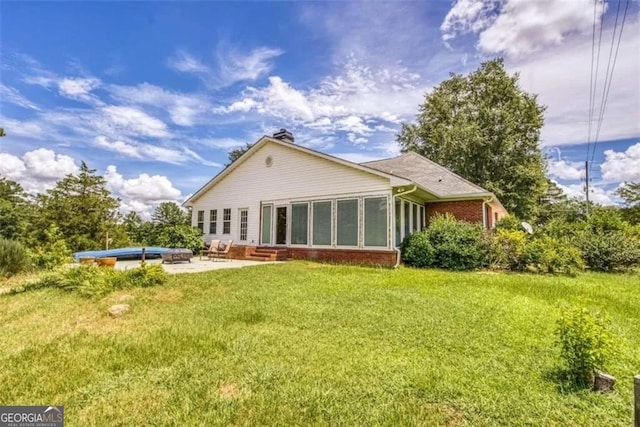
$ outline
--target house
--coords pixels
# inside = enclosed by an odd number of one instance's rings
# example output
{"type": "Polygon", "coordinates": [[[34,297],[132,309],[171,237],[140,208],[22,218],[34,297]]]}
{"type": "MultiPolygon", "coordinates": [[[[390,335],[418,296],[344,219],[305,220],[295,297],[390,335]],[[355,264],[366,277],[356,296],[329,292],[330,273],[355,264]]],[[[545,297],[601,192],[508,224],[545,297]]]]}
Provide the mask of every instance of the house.
{"type": "Polygon", "coordinates": [[[232,258],[313,259],[383,265],[394,265],[398,258],[398,248],[404,237],[427,226],[433,215],[449,213],[460,219],[481,223],[488,228],[507,212],[494,195],[437,164],[415,153],[406,153],[394,158],[357,164],[295,144],[292,134],[283,129],[272,137],[264,136],[240,158],[222,171],[185,201],[184,206],[191,208],[193,226],[200,228],[207,243],[215,239],[234,239],[232,258]]]}

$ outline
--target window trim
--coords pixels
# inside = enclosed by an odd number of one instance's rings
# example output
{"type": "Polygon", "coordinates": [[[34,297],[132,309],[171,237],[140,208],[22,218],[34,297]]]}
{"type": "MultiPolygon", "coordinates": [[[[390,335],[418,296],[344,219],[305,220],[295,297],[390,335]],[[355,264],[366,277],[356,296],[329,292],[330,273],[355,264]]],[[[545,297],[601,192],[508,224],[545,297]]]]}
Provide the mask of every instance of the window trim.
{"type": "Polygon", "coordinates": [[[361,249],[360,245],[361,231],[361,219],[360,208],[362,197],[347,197],[343,198],[337,198],[335,205],[335,214],[333,220],[335,224],[335,247],[341,249],[361,249]],[[338,242],[338,224],[339,202],[344,201],[353,201],[354,199],[356,201],[357,219],[357,224],[356,228],[357,232],[356,243],[355,245],[340,245],[338,242]]]}
{"type": "MultiPolygon", "coordinates": [[[[363,227],[362,244],[362,248],[388,248],[389,244],[389,200],[388,196],[366,196],[362,198],[362,223],[363,227]],[[384,199],[386,208],[385,220],[386,224],[385,229],[385,245],[366,245],[366,199],[384,199]]],[[[395,204],[394,207],[395,210],[395,204]]],[[[394,231],[395,234],[395,228],[394,231]]]]}
{"type": "Polygon", "coordinates": [[[336,244],[336,239],[334,239],[335,232],[334,215],[334,208],[336,204],[333,199],[320,199],[318,200],[314,200],[309,202],[311,207],[310,224],[310,238],[311,236],[309,247],[325,248],[333,248],[336,244]],[[329,215],[330,213],[329,221],[330,233],[329,240],[329,244],[326,245],[314,244],[313,239],[313,231],[314,233],[313,222],[315,213],[315,209],[314,207],[315,203],[329,203],[330,208],[329,215]]]}
{"type": "Polygon", "coordinates": [[[248,208],[238,208],[238,241],[241,242],[247,242],[248,240],[248,225],[249,221],[248,214],[248,208]],[[242,239],[242,214],[246,212],[246,222],[245,237],[246,238],[242,239]]]}
{"type": "Polygon", "coordinates": [[[209,212],[209,233],[207,234],[211,234],[213,235],[217,234],[217,209],[210,209],[209,212]]]}
{"type": "Polygon", "coordinates": [[[296,247],[309,247],[310,237],[310,214],[311,210],[309,201],[304,201],[300,202],[291,202],[290,207],[288,231],[288,238],[289,246],[296,247]],[[306,239],[306,243],[298,243],[294,244],[292,239],[293,227],[293,213],[295,205],[306,205],[307,209],[306,239]]]}
{"type": "Polygon", "coordinates": [[[197,211],[196,228],[200,229],[201,233],[204,234],[204,216],[205,210],[199,210],[197,211]]]}
{"type": "Polygon", "coordinates": [[[274,244],[274,237],[273,233],[274,219],[275,208],[273,203],[268,203],[264,204],[261,204],[260,215],[260,226],[259,245],[269,246],[274,244]],[[268,233],[269,237],[269,242],[263,242],[264,224],[264,208],[270,207],[270,221],[268,233]]]}
{"type": "Polygon", "coordinates": [[[223,224],[222,235],[230,235],[231,233],[231,208],[224,208],[223,211],[223,224]],[[226,214],[228,211],[229,216],[229,220],[225,219],[226,214]],[[228,224],[228,231],[225,232],[225,226],[227,226],[228,224]]]}

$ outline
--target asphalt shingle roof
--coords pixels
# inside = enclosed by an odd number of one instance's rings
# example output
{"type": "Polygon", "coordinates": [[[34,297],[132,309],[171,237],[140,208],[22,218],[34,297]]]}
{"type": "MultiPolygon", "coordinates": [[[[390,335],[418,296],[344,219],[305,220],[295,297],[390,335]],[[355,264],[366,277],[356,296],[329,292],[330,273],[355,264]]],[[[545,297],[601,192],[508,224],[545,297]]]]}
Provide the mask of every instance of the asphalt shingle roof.
{"type": "Polygon", "coordinates": [[[361,163],[361,165],[403,178],[408,179],[423,187],[430,192],[437,196],[444,197],[464,196],[473,195],[490,195],[491,193],[484,189],[470,182],[444,167],[414,152],[408,152],[397,157],[375,161],[361,163]]]}

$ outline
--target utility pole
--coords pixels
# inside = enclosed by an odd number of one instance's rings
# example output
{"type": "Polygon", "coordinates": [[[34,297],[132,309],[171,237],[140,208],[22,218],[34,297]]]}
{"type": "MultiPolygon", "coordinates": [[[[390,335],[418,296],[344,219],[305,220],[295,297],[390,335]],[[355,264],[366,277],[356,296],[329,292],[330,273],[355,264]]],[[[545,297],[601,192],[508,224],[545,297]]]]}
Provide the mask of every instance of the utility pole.
{"type": "Polygon", "coordinates": [[[585,187],[586,207],[586,212],[587,218],[589,215],[590,208],[589,193],[589,162],[585,160],[585,187]]]}

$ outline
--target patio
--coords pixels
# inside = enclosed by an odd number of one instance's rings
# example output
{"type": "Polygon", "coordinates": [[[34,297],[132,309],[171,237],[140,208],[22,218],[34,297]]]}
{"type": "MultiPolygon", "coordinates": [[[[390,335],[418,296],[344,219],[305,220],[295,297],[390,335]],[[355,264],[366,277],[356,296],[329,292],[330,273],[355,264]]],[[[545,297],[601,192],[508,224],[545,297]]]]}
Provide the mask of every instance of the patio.
{"type": "MultiPolygon", "coordinates": [[[[251,266],[278,263],[282,261],[267,261],[237,260],[233,259],[227,260],[213,261],[205,259],[201,260],[196,256],[191,259],[191,263],[187,262],[169,263],[162,264],[162,259],[153,259],[145,261],[148,265],[153,264],[163,265],[164,270],[171,274],[188,273],[194,273],[229,268],[239,268],[251,266]]],[[[132,260],[130,261],[117,261],[115,268],[119,270],[125,270],[141,266],[139,260],[132,260]]]]}

